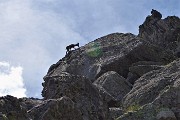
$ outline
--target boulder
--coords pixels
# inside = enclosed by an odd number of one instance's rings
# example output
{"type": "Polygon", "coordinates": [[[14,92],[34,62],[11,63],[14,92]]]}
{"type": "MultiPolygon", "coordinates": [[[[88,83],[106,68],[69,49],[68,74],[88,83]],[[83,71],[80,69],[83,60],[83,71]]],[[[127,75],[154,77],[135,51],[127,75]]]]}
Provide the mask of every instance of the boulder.
{"type": "Polygon", "coordinates": [[[95,81],[94,82],[93,84],[99,89],[101,89],[103,93],[111,94],[109,95],[113,97],[110,99],[105,99],[105,96],[104,98],[108,104],[108,107],[114,107],[113,103],[112,102],[113,100],[115,104],[116,102],[114,101],[121,101],[124,96],[130,91],[132,86],[131,85],[131,84],[126,81],[125,78],[124,78],[117,73],[113,71],[108,71],[110,72],[105,73],[95,81]]]}
{"type": "Polygon", "coordinates": [[[51,76],[44,78],[45,80],[44,86],[43,93],[42,93],[45,99],[56,99],[60,98],[64,96],[68,97],[74,102],[76,107],[81,111],[83,119],[89,119],[98,120],[99,118],[106,119],[107,117],[107,112],[108,110],[106,105],[101,98],[98,91],[95,86],[92,85],[91,80],[90,80],[85,77],[77,75],[73,75],[68,73],[59,73],[59,75],[57,76],[51,76]]]}

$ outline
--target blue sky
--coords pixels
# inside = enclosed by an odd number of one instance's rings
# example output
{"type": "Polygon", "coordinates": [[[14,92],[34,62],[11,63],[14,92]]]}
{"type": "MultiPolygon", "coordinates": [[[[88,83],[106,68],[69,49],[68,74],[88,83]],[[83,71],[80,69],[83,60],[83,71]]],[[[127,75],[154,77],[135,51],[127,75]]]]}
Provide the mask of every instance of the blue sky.
{"type": "Polygon", "coordinates": [[[151,9],[155,9],[161,12],[164,18],[170,15],[180,16],[180,0],[153,0],[149,1],[141,0],[0,0],[0,72],[0,96],[10,94],[19,97],[27,96],[28,97],[41,97],[43,77],[46,73],[51,64],[55,63],[65,55],[65,49],[66,45],[79,42],[81,46],[91,41],[108,34],[116,32],[124,32],[122,33],[130,32],[138,35],[138,26],[143,23],[147,15],[150,15],[151,9]]]}

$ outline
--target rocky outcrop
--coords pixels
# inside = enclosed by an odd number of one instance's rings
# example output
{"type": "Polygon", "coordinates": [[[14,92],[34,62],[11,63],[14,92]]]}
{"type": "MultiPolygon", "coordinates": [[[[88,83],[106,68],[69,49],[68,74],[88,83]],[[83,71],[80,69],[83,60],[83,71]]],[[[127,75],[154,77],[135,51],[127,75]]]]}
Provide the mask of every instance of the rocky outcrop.
{"type": "Polygon", "coordinates": [[[150,118],[147,119],[154,120],[155,120],[156,117],[162,109],[170,109],[179,119],[179,108],[180,100],[179,102],[180,90],[179,77],[180,73],[179,68],[180,61],[178,60],[177,60],[165,66],[166,67],[160,70],[152,71],[138,79],[134,85],[133,89],[124,97],[124,101],[123,104],[125,108],[124,109],[132,108],[132,111],[135,113],[131,113],[131,115],[125,114],[128,116],[122,116],[121,120],[126,119],[131,119],[130,116],[133,114],[137,117],[133,119],[145,120],[144,119],[144,117],[151,113],[150,118]],[[138,109],[134,110],[135,107],[132,106],[138,106],[138,109]]]}
{"type": "Polygon", "coordinates": [[[141,25],[139,27],[139,34],[138,36],[142,39],[148,41],[153,44],[155,44],[164,49],[172,51],[172,52],[178,56],[179,56],[179,50],[180,34],[180,21],[179,17],[174,16],[170,16],[164,19],[160,19],[154,16],[156,15],[152,14],[151,16],[146,17],[146,18],[145,22],[141,25]]]}
{"type": "Polygon", "coordinates": [[[166,65],[164,68],[157,70],[152,71],[146,74],[138,79],[133,86],[132,90],[124,97],[124,105],[127,106],[131,105],[132,104],[138,104],[143,105],[153,101],[166,87],[174,84],[179,78],[180,73],[179,69],[180,61],[178,60],[166,65]],[[144,97],[141,97],[142,96],[144,97]]]}
{"type": "Polygon", "coordinates": [[[22,98],[18,99],[15,97],[7,95],[8,96],[2,97],[0,97],[0,118],[1,118],[0,120],[30,120],[30,117],[27,111],[29,110],[40,103],[41,103],[41,100],[37,99],[29,98],[22,98]]]}
{"type": "Polygon", "coordinates": [[[67,54],[65,58],[61,59],[56,65],[51,66],[47,75],[45,76],[50,76],[58,74],[64,72],[68,72],[68,73],[87,77],[93,81],[99,77],[104,73],[110,71],[114,71],[125,78],[127,78],[127,75],[129,71],[129,67],[134,63],[138,62],[139,61],[148,61],[161,62],[165,64],[168,63],[174,59],[172,52],[160,48],[155,45],[145,41],[141,40],[136,36],[130,33],[126,34],[119,33],[115,33],[103,37],[96,40],[80,48],[75,51],[73,51],[69,54],[67,54]]]}
{"type": "Polygon", "coordinates": [[[102,119],[106,119],[107,117],[107,109],[106,104],[104,104],[102,99],[99,94],[97,89],[92,84],[90,80],[82,76],[69,74],[67,73],[62,73],[57,76],[45,77],[44,79],[47,81],[44,86],[45,86],[43,90],[44,91],[43,95],[45,98],[46,99],[56,99],[60,98],[64,96],[69,97],[75,104],[74,106],[81,111],[82,118],[85,119],[90,119],[97,120],[101,118],[102,119]]]}
{"type": "MultiPolygon", "coordinates": [[[[86,111],[77,105],[89,104],[84,108],[91,110],[87,106],[92,106],[96,103],[101,103],[96,105],[95,113],[100,109],[100,111],[106,111],[93,115],[97,116],[101,114],[102,118],[106,118],[104,114],[107,114],[111,107],[115,107],[124,111],[132,106],[145,106],[150,104],[160,96],[162,91],[169,85],[173,84],[176,75],[167,71],[171,69],[166,66],[178,57],[179,34],[178,33],[180,22],[179,18],[174,16],[163,19],[161,14],[157,10],[152,10],[152,15],[147,17],[144,23],[139,27],[139,35],[137,36],[130,33],[125,34],[121,33],[114,33],[97,39],[69,53],[62,59],[52,66],[50,68],[44,79],[45,81],[43,85],[44,87],[42,94],[47,100],[51,98],[56,99],[65,96],[69,97],[76,105],[81,112],[86,111]],[[87,103],[83,103],[83,98],[92,98],[93,96],[94,100],[90,99],[86,99],[87,103]],[[86,86],[90,86],[89,90],[81,86],[86,86]],[[60,76],[68,76],[71,78],[64,78],[60,76]],[[169,78],[165,77],[169,73],[169,78]],[[77,76],[73,80],[72,76],[77,76]],[[91,100],[90,104],[87,102],[91,100]],[[121,101],[123,97],[123,103],[121,101]]],[[[177,117],[177,106],[176,110],[172,110],[177,117]]],[[[86,114],[87,118],[90,118],[90,114],[86,114]]],[[[144,109],[149,109],[151,108],[144,107],[144,109]]],[[[178,69],[174,70],[178,72],[178,69]]]]}
{"type": "Polygon", "coordinates": [[[69,51],[66,56],[50,67],[47,74],[44,78],[42,96],[45,98],[41,100],[32,98],[22,98],[18,99],[12,96],[0,97],[0,119],[9,120],[60,120],[115,120],[167,120],[176,120],[180,119],[180,66],[180,59],[178,58],[180,53],[180,20],[177,16],[172,16],[162,19],[161,13],[153,9],[150,16],[148,16],[143,24],[139,26],[139,33],[137,36],[130,33],[113,33],[97,39],[75,50],[69,51]]]}

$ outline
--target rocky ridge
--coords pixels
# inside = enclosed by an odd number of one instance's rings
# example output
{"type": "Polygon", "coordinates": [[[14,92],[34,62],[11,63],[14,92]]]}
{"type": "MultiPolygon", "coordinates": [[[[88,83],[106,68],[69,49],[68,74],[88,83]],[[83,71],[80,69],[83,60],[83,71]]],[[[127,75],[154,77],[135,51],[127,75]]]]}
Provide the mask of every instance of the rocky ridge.
{"type": "Polygon", "coordinates": [[[97,39],[75,50],[69,52],[66,56],[50,67],[47,74],[44,79],[42,95],[45,99],[22,98],[18,99],[12,96],[0,97],[0,120],[80,120],[151,120],[180,120],[180,59],[178,58],[180,55],[180,19],[175,16],[170,16],[162,20],[162,14],[155,10],[152,10],[150,16],[149,14],[143,24],[139,26],[139,35],[134,35],[130,33],[114,33],[97,39]]]}

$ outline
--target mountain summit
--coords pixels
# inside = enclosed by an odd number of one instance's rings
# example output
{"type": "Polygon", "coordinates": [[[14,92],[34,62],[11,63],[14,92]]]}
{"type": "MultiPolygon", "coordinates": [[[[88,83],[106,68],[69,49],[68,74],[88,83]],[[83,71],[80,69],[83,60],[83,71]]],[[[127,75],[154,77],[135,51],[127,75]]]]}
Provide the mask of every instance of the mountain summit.
{"type": "Polygon", "coordinates": [[[169,16],[163,20],[161,13],[155,10],[151,10],[151,15],[147,16],[143,24],[139,26],[139,35],[134,35],[130,33],[115,33],[104,36],[74,50],[68,52],[65,57],[61,59],[50,67],[47,74],[44,79],[42,95],[45,99],[23,98],[18,99],[12,96],[0,97],[0,119],[5,120],[116,120],[180,120],[180,59],[177,57],[180,57],[180,19],[175,16],[169,16]]]}

